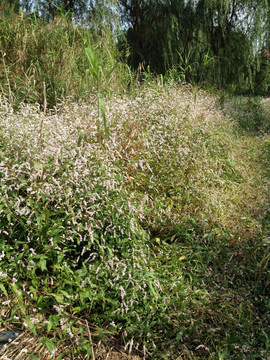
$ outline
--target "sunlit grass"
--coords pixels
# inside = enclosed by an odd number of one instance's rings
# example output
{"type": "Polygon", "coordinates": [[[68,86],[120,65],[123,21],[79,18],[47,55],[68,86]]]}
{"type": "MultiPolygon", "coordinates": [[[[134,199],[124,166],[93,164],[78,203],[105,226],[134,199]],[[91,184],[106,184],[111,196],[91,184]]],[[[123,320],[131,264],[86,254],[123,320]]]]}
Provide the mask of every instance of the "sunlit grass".
{"type": "Polygon", "coordinates": [[[263,241],[267,236],[268,196],[266,143],[270,139],[264,130],[255,136],[249,132],[243,133],[239,119],[230,115],[234,109],[234,102],[225,103],[222,111],[215,97],[197,89],[173,86],[160,86],[151,84],[130,96],[115,96],[106,100],[106,125],[110,130],[110,138],[99,137],[97,122],[99,114],[95,101],[59,104],[55,112],[45,115],[33,106],[22,104],[18,113],[2,98],[0,118],[0,175],[1,313],[0,325],[30,329],[44,343],[52,358],[77,359],[93,352],[93,345],[83,324],[87,321],[95,327],[94,345],[112,334],[125,348],[126,352],[138,352],[139,358],[162,359],[248,359],[268,357],[269,300],[266,295],[269,290],[268,243],[263,241]],[[40,120],[44,123],[40,142],[40,120]]]}
{"type": "Polygon", "coordinates": [[[44,105],[44,91],[43,84],[46,84],[46,97],[48,108],[52,108],[60,101],[67,97],[76,101],[80,99],[88,100],[98,86],[98,92],[108,94],[122,93],[128,85],[132,87],[134,76],[128,66],[122,62],[118,51],[115,37],[108,27],[99,28],[99,32],[80,26],[74,26],[64,18],[56,17],[54,21],[48,24],[39,19],[26,16],[23,13],[19,15],[0,16],[0,77],[1,83],[0,87],[1,93],[7,96],[11,104],[15,107],[22,102],[44,105]],[[90,43],[93,50],[95,68],[89,61],[90,43]],[[94,74],[98,77],[90,76],[94,74]]]}

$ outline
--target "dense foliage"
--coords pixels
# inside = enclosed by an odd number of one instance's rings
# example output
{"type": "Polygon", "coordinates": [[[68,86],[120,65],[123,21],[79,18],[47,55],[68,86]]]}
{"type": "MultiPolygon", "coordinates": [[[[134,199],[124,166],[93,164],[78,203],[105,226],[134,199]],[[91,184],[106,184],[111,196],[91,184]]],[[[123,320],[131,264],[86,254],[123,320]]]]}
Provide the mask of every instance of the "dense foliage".
{"type": "Polygon", "coordinates": [[[236,90],[247,91],[252,91],[256,90],[267,95],[269,88],[269,75],[270,71],[269,58],[261,57],[261,53],[269,45],[268,14],[268,6],[266,1],[240,1],[224,0],[208,1],[204,0],[194,1],[143,1],[121,0],[124,17],[130,24],[127,33],[127,41],[131,50],[130,63],[136,67],[140,63],[150,66],[151,70],[160,73],[165,73],[173,68],[179,78],[184,75],[186,80],[191,81],[215,85],[220,87],[229,86],[236,90]]]}
{"type": "Polygon", "coordinates": [[[25,335],[28,329],[34,333],[36,341],[44,341],[53,359],[83,359],[94,351],[83,327],[86,321],[97,328],[93,341],[97,344],[111,334],[124,345],[127,352],[138,350],[141,359],[175,359],[182,355],[187,359],[250,359],[257,356],[266,357],[270,349],[266,335],[269,328],[269,305],[267,294],[269,287],[269,245],[267,238],[267,151],[269,144],[267,135],[269,108],[241,99],[237,103],[227,98],[223,105],[225,116],[214,97],[196,89],[152,86],[136,92],[134,97],[114,97],[106,103],[108,138],[99,123],[103,122],[95,102],[62,104],[55,113],[44,115],[35,107],[23,104],[17,113],[2,100],[0,118],[0,247],[1,266],[0,277],[1,325],[22,328],[25,335]]]}
{"type": "Polygon", "coordinates": [[[269,132],[270,104],[267,98],[234,96],[224,90],[229,85],[238,91],[252,90],[265,95],[269,90],[269,2],[243,1],[122,1],[112,3],[108,1],[54,1],[24,1],[4,0],[0,7],[0,329],[20,329],[23,333],[19,340],[0,348],[0,358],[77,360],[110,358],[112,348],[119,349],[111,357],[120,360],[128,356],[132,359],[174,360],[267,359],[270,354],[269,330],[270,324],[269,291],[270,278],[269,205],[269,132]],[[208,86],[207,92],[196,86],[194,82],[208,86]],[[251,16],[252,5],[259,11],[251,16]]]}
{"type": "Polygon", "coordinates": [[[134,79],[128,66],[121,62],[117,53],[117,46],[113,34],[105,25],[90,32],[82,27],[75,27],[64,17],[56,17],[54,22],[48,24],[40,19],[15,14],[11,16],[0,16],[0,73],[1,89],[14,106],[22,101],[30,103],[38,103],[42,105],[46,102],[48,108],[54,107],[61,98],[68,96],[74,99],[87,98],[96,90],[95,78],[89,77],[89,69],[91,65],[87,56],[87,49],[91,48],[95,55],[95,60],[98,68],[102,70],[100,86],[108,93],[123,91],[134,79]],[[108,77],[113,68],[113,73],[108,77]]]}
{"type": "Polygon", "coordinates": [[[60,16],[70,22],[84,24],[87,28],[100,33],[106,24],[107,30],[112,30],[123,60],[127,62],[134,69],[148,69],[157,74],[165,74],[169,72],[177,79],[202,84],[207,86],[226,87],[238,92],[254,92],[261,95],[269,94],[270,83],[269,30],[269,1],[265,0],[217,0],[213,1],[201,0],[130,0],[108,1],[85,1],[81,0],[63,1],[19,1],[5,0],[3,8],[19,13],[19,8],[32,16],[41,18],[47,22],[51,22],[60,16]]]}

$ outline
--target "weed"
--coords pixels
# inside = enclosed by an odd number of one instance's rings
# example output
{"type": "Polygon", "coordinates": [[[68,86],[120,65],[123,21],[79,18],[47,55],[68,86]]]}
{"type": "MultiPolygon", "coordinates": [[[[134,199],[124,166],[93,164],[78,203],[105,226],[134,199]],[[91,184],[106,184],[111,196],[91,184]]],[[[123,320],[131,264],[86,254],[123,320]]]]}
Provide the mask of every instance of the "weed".
{"type": "MultiPolygon", "coordinates": [[[[106,100],[106,125],[111,134],[105,143],[97,141],[99,110],[94,102],[68,103],[66,99],[54,112],[44,111],[41,115],[39,109],[28,104],[21,104],[17,114],[3,98],[0,116],[0,202],[1,324],[19,325],[38,336],[43,335],[42,348],[53,358],[92,356],[98,343],[112,336],[122,340],[127,352],[137,351],[141,358],[172,359],[179,357],[207,359],[223,358],[250,359],[255,356],[266,356],[269,346],[267,334],[269,322],[269,307],[266,293],[269,286],[269,256],[260,242],[266,231],[261,222],[267,215],[267,181],[265,169],[266,159],[263,150],[268,136],[264,134],[255,139],[246,134],[239,137],[237,131],[238,122],[227,116],[216,105],[216,98],[196,89],[196,95],[182,87],[151,85],[145,84],[134,96],[114,96],[106,100]],[[42,115],[42,132],[39,126],[42,115]]],[[[103,75],[88,47],[91,77],[96,77],[96,86],[101,87],[103,75]]],[[[230,106],[224,101],[223,107],[230,106]]]]}

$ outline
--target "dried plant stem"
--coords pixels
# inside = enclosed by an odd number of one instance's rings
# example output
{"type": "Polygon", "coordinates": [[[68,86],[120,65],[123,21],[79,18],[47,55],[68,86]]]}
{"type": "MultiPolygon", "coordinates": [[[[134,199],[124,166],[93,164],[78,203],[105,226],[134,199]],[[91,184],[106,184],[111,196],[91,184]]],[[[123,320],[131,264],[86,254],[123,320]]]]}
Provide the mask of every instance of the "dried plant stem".
{"type": "Polygon", "coordinates": [[[41,146],[43,144],[43,140],[44,124],[44,118],[46,114],[47,108],[47,104],[46,89],[46,85],[44,81],[43,84],[43,92],[44,104],[43,115],[41,115],[40,125],[39,138],[39,142],[41,146]]]}
{"type": "Polygon", "coordinates": [[[94,350],[93,345],[91,334],[90,327],[89,329],[88,323],[86,320],[86,325],[88,333],[89,340],[90,342],[92,355],[92,359],[95,360],[94,350]]]}
{"type": "Polygon", "coordinates": [[[43,94],[44,104],[44,108],[43,112],[45,116],[46,115],[47,109],[47,102],[46,89],[46,85],[44,81],[43,82],[43,94]]]}
{"type": "Polygon", "coordinates": [[[10,104],[13,104],[13,95],[11,89],[10,83],[8,75],[7,67],[6,66],[5,59],[6,53],[4,53],[1,49],[3,62],[5,74],[6,76],[7,82],[9,93],[9,100],[10,104]]]}

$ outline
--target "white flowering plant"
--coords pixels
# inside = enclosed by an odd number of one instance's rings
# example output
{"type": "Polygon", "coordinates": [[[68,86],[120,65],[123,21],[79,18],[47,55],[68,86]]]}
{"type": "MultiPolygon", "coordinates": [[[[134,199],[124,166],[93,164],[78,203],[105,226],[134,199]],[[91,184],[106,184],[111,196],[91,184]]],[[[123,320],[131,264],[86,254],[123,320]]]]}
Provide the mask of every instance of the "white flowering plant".
{"type": "MultiPolygon", "coordinates": [[[[218,108],[216,98],[200,90],[174,86],[167,87],[150,84],[132,96],[114,97],[106,100],[106,120],[111,136],[105,139],[98,136],[97,121],[99,114],[95,104],[81,102],[60,104],[54,112],[42,114],[37,107],[22,104],[17,112],[2,98],[0,116],[0,283],[3,321],[29,328],[35,334],[45,334],[43,341],[54,359],[61,355],[61,346],[53,347],[64,335],[74,346],[65,350],[64,355],[79,359],[81,354],[92,355],[93,345],[82,329],[82,320],[96,327],[95,338],[104,340],[108,334],[122,340],[127,352],[137,352],[141,358],[174,359],[184,354],[190,358],[210,359],[219,354],[228,353],[236,359],[244,359],[236,344],[245,345],[250,341],[254,345],[245,347],[246,359],[254,354],[253,349],[263,351],[259,339],[265,338],[259,329],[266,328],[266,318],[258,319],[254,296],[266,285],[270,275],[266,270],[254,287],[256,265],[261,255],[260,250],[252,254],[255,239],[259,239],[264,229],[258,215],[267,213],[267,183],[263,166],[265,160],[256,161],[259,149],[250,157],[245,150],[255,147],[255,141],[249,137],[239,138],[237,134],[238,124],[218,108]],[[42,120],[42,143],[39,138],[42,120]],[[246,259],[253,265],[247,266],[246,259]],[[252,290],[246,290],[252,284],[252,290]]],[[[265,143],[267,135],[261,134],[260,142],[265,143]]]]}

